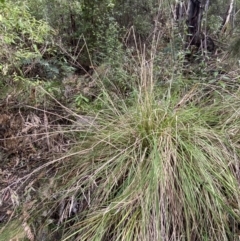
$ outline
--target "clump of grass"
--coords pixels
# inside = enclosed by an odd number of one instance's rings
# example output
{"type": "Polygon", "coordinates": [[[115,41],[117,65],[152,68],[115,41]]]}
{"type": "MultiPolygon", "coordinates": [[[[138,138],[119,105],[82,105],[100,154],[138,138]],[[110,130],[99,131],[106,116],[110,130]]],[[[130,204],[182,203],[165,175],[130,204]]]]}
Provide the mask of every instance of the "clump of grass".
{"type": "Polygon", "coordinates": [[[106,110],[101,111],[96,118],[94,124],[82,132],[74,150],[67,157],[64,162],[53,161],[49,164],[57,165],[58,174],[54,179],[53,190],[47,190],[48,198],[42,198],[43,209],[33,210],[31,218],[38,217],[38,223],[41,218],[46,219],[50,229],[57,225],[55,234],[60,235],[62,240],[101,241],[128,240],[126,241],[169,240],[237,240],[237,226],[240,222],[239,213],[240,206],[239,179],[239,132],[240,98],[239,91],[231,93],[219,87],[203,84],[188,85],[181,94],[178,87],[176,93],[170,80],[170,87],[165,92],[154,84],[153,67],[150,63],[147,68],[143,62],[140,76],[141,82],[138,93],[129,104],[119,101],[117,107],[105,91],[103,94],[106,110]]]}
{"type": "Polygon", "coordinates": [[[10,220],[7,224],[3,225],[3,223],[0,227],[0,241],[17,240],[25,240],[23,239],[27,237],[27,235],[24,229],[20,220],[10,220]]]}
{"type": "Polygon", "coordinates": [[[63,232],[63,240],[165,240],[234,240],[236,236],[236,226],[239,221],[239,185],[235,171],[239,162],[239,152],[236,137],[232,138],[232,129],[236,129],[239,124],[239,99],[236,94],[232,95],[221,94],[213,101],[204,105],[204,99],[201,95],[202,91],[200,85],[194,87],[186,94],[179,98],[174,93],[163,95],[162,99],[158,100],[152,87],[141,91],[133,106],[121,108],[113,107],[111,114],[99,116],[97,129],[90,130],[79,143],[75,149],[76,155],[62,169],[62,174],[57,181],[59,186],[59,199],[53,201],[56,207],[61,203],[63,207],[60,212],[58,207],[59,230],[63,232]]]}

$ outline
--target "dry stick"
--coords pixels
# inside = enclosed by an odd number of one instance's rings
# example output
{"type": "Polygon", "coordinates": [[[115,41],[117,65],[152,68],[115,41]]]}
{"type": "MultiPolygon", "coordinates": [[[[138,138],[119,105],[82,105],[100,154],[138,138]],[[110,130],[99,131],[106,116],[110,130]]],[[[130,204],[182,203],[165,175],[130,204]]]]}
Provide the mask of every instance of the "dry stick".
{"type": "MultiPolygon", "coordinates": [[[[8,140],[17,139],[25,137],[32,137],[33,135],[37,137],[38,136],[42,136],[47,133],[43,132],[42,132],[40,133],[28,134],[20,136],[17,136],[5,138],[1,138],[0,141],[8,140]]],[[[72,132],[86,132],[86,129],[72,129],[74,130],[70,129],[72,130],[66,130],[54,131],[48,132],[49,136],[50,137],[55,134],[60,134],[72,132]]],[[[46,137],[42,137],[42,138],[36,140],[38,141],[45,138],[46,137]]]]}
{"type": "Polygon", "coordinates": [[[187,101],[191,100],[192,97],[196,94],[195,91],[198,85],[199,84],[195,84],[191,90],[185,95],[184,96],[178,103],[174,108],[174,111],[176,111],[182,106],[187,103],[187,101]]]}
{"type": "Polygon", "coordinates": [[[44,123],[46,138],[47,142],[48,152],[50,149],[50,143],[49,132],[48,128],[49,129],[48,117],[47,116],[45,110],[44,111],[44,123]]]}

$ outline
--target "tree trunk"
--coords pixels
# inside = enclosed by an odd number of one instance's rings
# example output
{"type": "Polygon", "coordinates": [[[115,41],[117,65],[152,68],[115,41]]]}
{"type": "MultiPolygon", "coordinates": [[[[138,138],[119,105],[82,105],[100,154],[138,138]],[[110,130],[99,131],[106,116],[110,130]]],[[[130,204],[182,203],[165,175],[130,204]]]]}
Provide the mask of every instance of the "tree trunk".
{"type": "Polygon", "coordinates": [[[221,33],[226,33],[229,28],[229,26],[231,30],[231,25],[230,27],[231,23],[230,23],[232,12],[233,12],[234,0],[230,0],[230,1],[227,12],[226,13],[225,17],[222,23],[220,30],[221,33]]]}
{"type": "Polygon", "coordinates": [[[215,47],[213,40],[204,33],[202,32],[201,27],[202,19],[204,11],[208,9],[209,0],[189,0],[188,2],[187,17],[187,21],[186,21],[188,28],[188,33],[187,37],[186,42],[187,47],[192,46],[196,46],[195,50],[196,49],[199,50],[200,48],[204,51],[207,52],[205,51],[213,52],[215,47]]]}
{"type": "Polygon", "coordinates": [[[187,15],[188,34],[187,41],[189,45],[195,45],[198,47],[200,46],[201,42],[201,25],[202,17],[205,6],[205,1],[203,0],[189,0],[188,4],[187,15]]]}

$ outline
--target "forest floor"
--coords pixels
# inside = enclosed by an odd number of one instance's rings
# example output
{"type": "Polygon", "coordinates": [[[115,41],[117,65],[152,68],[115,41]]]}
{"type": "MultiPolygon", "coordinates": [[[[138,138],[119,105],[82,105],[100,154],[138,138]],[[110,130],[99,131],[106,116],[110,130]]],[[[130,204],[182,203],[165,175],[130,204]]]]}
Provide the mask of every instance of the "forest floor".
{"type": "Polygon", "coordinates": [[[19,105],[17,99],[6,99],[1,103],[0,110],[0,204],[1,208],[0,215],[0,223],[7,221],[11,216],[15,215],[19,203],[31,203],[38,196],[38,190],[41,185],[41,180],[46,180],[55,174],[54,166],[49,165],[43,166],[51,160],[56,159],[70,148],[72,142],[71,137],[67,137],[63,134],[65,130],[69,128],[69,120],[66,118],[67,114],[64,110],[56,106],[50,110],[43,109],[40,106],[36,107],[28,106],[23,104],[19,105]]]}

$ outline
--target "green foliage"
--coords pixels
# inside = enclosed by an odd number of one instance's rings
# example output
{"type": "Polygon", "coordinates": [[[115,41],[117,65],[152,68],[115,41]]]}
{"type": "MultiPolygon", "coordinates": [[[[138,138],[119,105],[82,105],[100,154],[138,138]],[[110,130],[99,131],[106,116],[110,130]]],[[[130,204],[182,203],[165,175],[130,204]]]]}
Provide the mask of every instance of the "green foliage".
{"type": "MultiPolygon", "coordinates": [[[[98,65],[103,62],[103,56],[109,55],[109,52],[113,51],[113,42],[117,43],[123,39],[126,32],[133,26],[135,30],[137,41],[141,40],[145,41],[147,37],[151,34],[154,24],[154,18],[158,11],[158,4],[156,0],[145,1],[140,3],[136,1],[123,1],[103,0],[99,1],[83,0],[66,1],[50,0],[52,1],[42,0],[37,5],[35,0],[26,0],[27,4],[34,16],[35,16],[39,19],[45,19],[53,28],[57,30],[59,37],[70,54],[82,65],[88,66],[93,64],[98,65]]],[[[131,42],[133,39],[131,35],[131,42]]]]}
{"type": "Polygon", "coordinates": [[[61,99],[62,92],[61,89],[62,86],[61,86],[59,81],[55,81],[51,80],[53,81],[48,81],[43,84],[41,82],[40,86],[41,84],[45,90],[51,95],[52,95],[52,97],[57,99],[61,99]]]}
{"type": "Polygon", "coordinates": [[[121,0],[116,2],[114,10],[114,14],[120,26],[124,27],[128,29],[132,26],[136,27],[135,28],[135,32],[137,36],[137,38],[139,37],[143,40],[151,34],[151,29],[152,31],[154,17],[158,10],[159,5],[157,1],[153,0],[145,0],[140,2],[138,1],[127,1],[121,0]]]}
{"type": "MultiPolygon", "coordinates": [[[[133,63],[132,59],[131,54],[127,53],[123,50],[123,46],[119,40],[119,32],[120,30],[118,24],[114,22],[109,24],[109,27],[106,33],[105,45],[103,46],[101,52],[103,53],[98,57],[104,64],[98,67],[96,72],[102,83],[104,88],[109,92],[113,92],[122,97],[128,92],[132,90],[136,83],[136,79],[134,75],[130,76],[128,72],[132,70],[130,69],[137,67],[133,63]]],[[[104,39],[101,40],[104,41],[104,39]]]]}
{"type": "Polygon", "coordinates": [[[76,107],[78,107],[82,106],[82,104],[90,102],[89,101],[89,99],[81,94],[79,94],[75,97],[75,101],[74,99],[76,107]]]}
{"type": "Polygon", "coordinates": [[[0,12],[0,29],[2,36],[0,39],[0,45],[1,49],[0,54],[0,66],[1,74],[4,76],[14,74],[12,75],[19,74],[24,76],[24,72],[28,71],[28,67],[31,68],[31,64],[35,64],[34,61],[38,59],[42,59],[43,54],[47,51],[48,47],[48,41],[50,40],[50,36],[53,34],[53,30],[43,21],[38,21],[33,17],[30,14],[25,6],[21,4],[17,5],[12,3],[8,1],[6,4],[1,7],[0,12]],[[25,68],[24,70],[23,65],[25,68]]]}
{"type": "Polygon", "coordinates": [[[57,30],[62,42],[68,49],[69,53],[73,54],[80,50],[81,56],[78,55],[76,61],[85,65],[90,65],[91,60],[95,63],[101,59],[101,55],[102,53],[106,54],[105,50],[107,46],[106,43],[109,25],[115,23],[112,13],[114,5],[114,1],[110,0],[106,1],[94,1],[82,0],[66,1],[50,0],[52,1],[43,0],[36,5],[35,0],[26,1],[32,12],[37,18],[47,20],[49,24],[57,30]],[[82,47],[87,43],[87,49],[82,47]]]}
{"type": "Polygon", "coordinates": [[[240,55],[240,38],[238,37],[236,37],[232,42],[229,48],[229,50],[232,56],[235,57],[239,57],[240,55]]]}
{"type": "Polygon", "coordinates": [[[1,225],[0,228],[0,233],[1,233],[0,237],[0,241],[6,241],[15,239],[19,240],[23,240],[24,241],[27,236],[25,232],[24,233],[24,228],[22,227],[21,222],[20,220],[11,220],[5,225],[1,225]]]}

